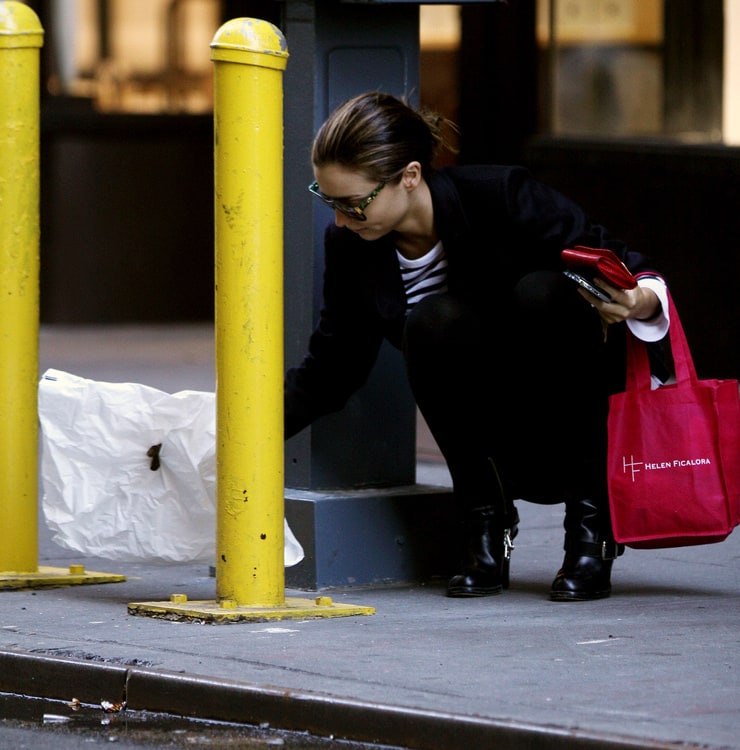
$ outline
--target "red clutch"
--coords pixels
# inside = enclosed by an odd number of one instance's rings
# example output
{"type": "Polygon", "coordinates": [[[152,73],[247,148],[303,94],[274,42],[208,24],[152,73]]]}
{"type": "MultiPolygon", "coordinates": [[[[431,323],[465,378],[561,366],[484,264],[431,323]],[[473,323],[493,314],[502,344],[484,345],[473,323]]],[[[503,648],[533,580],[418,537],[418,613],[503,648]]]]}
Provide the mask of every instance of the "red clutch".
{"type": "Polygon", "coordinates": [[[591,279],[598,275],[613,286],[623,289],[631,289],[637,287],[637,281],[627,267],[612,250],[600,248],[591,248],[583,246],[575,246],[577,247],[564,249],[561,253],[561,258],[568,268],[581,274],[591,279]]]}

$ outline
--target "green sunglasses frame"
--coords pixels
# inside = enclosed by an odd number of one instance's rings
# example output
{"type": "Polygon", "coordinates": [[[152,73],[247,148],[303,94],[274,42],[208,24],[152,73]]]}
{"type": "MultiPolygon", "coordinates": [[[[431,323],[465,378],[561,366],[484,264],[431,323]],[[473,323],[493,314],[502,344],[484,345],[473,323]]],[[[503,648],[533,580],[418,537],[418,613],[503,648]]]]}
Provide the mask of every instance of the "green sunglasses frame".
{"type": "Polygon", "coordinates": [[[349,217],[361,221],[367,221],[364,211],[377,196],[386,185],[388,181],[383,181],[378,184],[371,193],[354,206],[330,198],[321,192],[319,188],[318,181],[315,181],[308,186],[308,191],[329,207],[340,212],[349,217]]]}

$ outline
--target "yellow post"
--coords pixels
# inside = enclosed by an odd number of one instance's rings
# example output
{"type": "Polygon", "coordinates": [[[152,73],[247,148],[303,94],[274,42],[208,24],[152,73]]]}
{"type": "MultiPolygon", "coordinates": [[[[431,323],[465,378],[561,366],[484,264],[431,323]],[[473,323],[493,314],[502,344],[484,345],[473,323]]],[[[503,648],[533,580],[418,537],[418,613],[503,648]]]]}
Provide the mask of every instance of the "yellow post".
{"type": "Polygon", "coordinates": [[[278,606],[284,603],[283,358],[283,143],[282,76],[289,55],[281,31],[265,21],[243,18],[224,24],[211,44],[214,65],[215,265],[216,303],[215,316],[217,435],[217,599],[244,605],[278,606]]]}
{"type": "Polygon", "coordinates": [[[374,608],[334,603],[330,597],[319,596],[309,601],[285,596],[284,556],[283,313],[283,249],[282,76],[289,54],[281,31],[266,21],[240,17],[221,26],[211,43],[214,72],[215,219],[217,476],[216,602],[188,601],[184,594],[172,594],[169,601],[129,603],[129,614],[175,619],[215,622],[317,618],[374,614],[374,608]]]}
{"type": "Polygon", "coordinates": [[[37,513],[38,501],[37,466],[38,462],[37,415],[39,289],[39,50],[43,44],[43,30],[37,16],[28,6],[18,2],[0,2],[0,476],[0,570],[36,572],[38,556],[37,513]]]}
{"type": "Polygon", "coordinates": [[[68,570],[38,566],[38,428],[37,403],[39,323],[39,213],[40,171],[39,50],[42,46],[44,33],[37,15],[24,2],[0,1],[0,590],[71,584],[119,582],[126,580],[124,576],[85,572],[83,565],[71,565],[68,570]]]}

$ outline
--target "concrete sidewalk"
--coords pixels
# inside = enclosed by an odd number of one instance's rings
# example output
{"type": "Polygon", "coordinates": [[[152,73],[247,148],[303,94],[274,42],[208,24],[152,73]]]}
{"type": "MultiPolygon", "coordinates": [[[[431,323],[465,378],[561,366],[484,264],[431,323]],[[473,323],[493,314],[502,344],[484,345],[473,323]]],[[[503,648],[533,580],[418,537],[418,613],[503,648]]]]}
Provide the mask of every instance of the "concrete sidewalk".
{"type": "MultiPolygon", "coordinates": [[[[450,599],[444,596],[444,583],[330,591],[333,601],[373,607],[374,615],[207,625],[128,615],[127,603],[164,600],[180,592],[190,599],[214,600],[216,585],[207,565],[124,564],[81,556],[56,546],[42,521],[39,532],[39,564],[64,567],[81,562],[87,570],[126,575],[126,582],[32,590],[0,591],[0,691],[92,702],[127,699],[129,707],[260,724],[424,750],[455,748],[740,748],[740,530],[720,544],[660,551],[629,551],[615,564],[612,597],[598,602],[551,603],[546,593],[562,558],[562,507],[518,503],[522,520],[512,560],[512,587],[500,596],[481,599],[450,599]]],[[[41,338],[41,372],[49,366],[99,380],[140,382],[169,391],[213,388],[211,330],[203,325],[141,328],[44,328],[41,338]]],[[[449,485],[443,464],[426,461],[419,463],[419,483],[449,485]]],[[[312,592],[290,591],[289,596],[313,598],[312,592]]]]}

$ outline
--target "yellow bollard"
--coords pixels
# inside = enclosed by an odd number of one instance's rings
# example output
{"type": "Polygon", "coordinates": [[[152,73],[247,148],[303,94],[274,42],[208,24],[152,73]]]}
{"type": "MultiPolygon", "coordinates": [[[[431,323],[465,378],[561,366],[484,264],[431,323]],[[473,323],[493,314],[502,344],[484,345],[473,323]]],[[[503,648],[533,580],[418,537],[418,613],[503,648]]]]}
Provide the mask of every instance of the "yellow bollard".
{"type": "Polygon", "coordinates": [[[0,499],[0,570],[33,572],[37,570],[38,548],[37,526],[38,480],[37,404],[39,311],[39,50],[43,44],[43,30],[37,16],[28,6],[18,2],[0,2],[0,201],[0,480],[2,488],[0,499]]]}
{"type": "Polygon", "coordinates": [[[62,569],[38,566],[38,428],[37,403],[39,323],[39,226],[40,166],[39,55],[44,33],[37,15],[25,3],[0,0],[0,489],[0,590],[125,581],[124,576],[85,572],[83,565],[62,569]]]}
{"type": "Polygon", "coordinates": [[[278,606],[284,602],[283,465],[283,254],[282,76],[289,55],[280,30],[264,21],[246,18],[231,20],[217,32],[211,46],[214,66],[215,266],[216,301],[215,318],[217,433],[217,546],[216,573],[218,600],[234,600],[240,605],[278,606]]]}
{"type": "Polygon", "coordinates": [[[284,553],[283,316],[283,252],[282,75],[289,57],[282,33],[269,22],[241,17],[221,26],[211,43],[214,74],[215,223],[217,472],[216,601],[158,602],[129,603],[128,613],[173,619],[217,622],[316,618],[374,614],[374,608],[333,602],[328,596],[309,600],[285,597],[284,553]]]}

